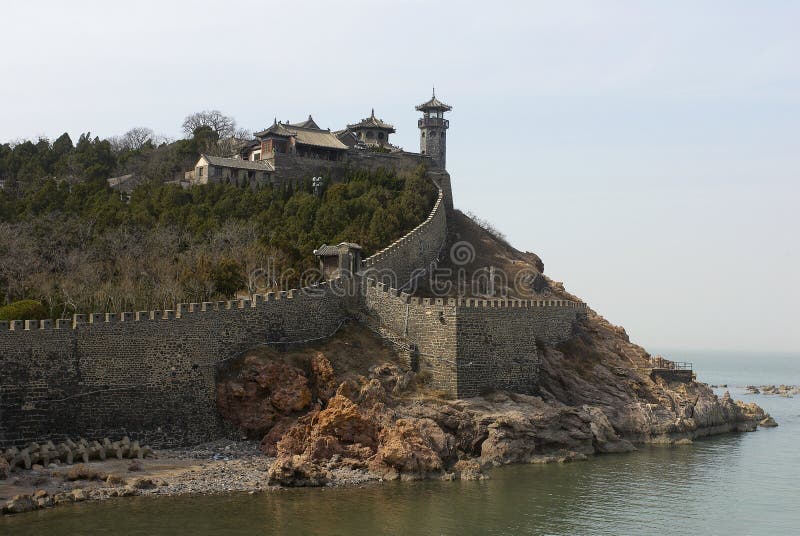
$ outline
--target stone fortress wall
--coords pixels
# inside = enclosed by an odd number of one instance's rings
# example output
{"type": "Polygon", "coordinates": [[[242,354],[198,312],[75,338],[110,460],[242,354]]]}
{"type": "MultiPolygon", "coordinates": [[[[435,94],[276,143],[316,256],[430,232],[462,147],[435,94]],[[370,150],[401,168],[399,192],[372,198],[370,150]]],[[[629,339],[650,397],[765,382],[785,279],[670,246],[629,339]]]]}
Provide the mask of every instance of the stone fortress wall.
{"type": "Polygon", "coordinates": [[[411,287],[415,279],[423,276],[435,267],[444,251],[447,239],[447,222],[443,191],[440,187],[438,197],[431,212],[425,220],[408,233],[385,248],[377,252],[363,261],[362,277],[374,279],[394,287],[406,289],[411,287]]]}
{"type": "Polygon", "coordinates": [[[221,436],[226,429],[215,408],[215,374],[219,364],[259,344],[292,342],[325,337],[335,332],[347,316],[346,290],[336,281],[294,291],[256,295],[255,299],[178,305],[177,310],[135,313],[76,315],[71,320],[0,323],[0,448],[50,439],[57,440],[80,435],[90,438],[125,435],[155,445],[193,444],[221,436]]]}
{"type": "Polygon", "coordinates": [[[347,318],[361,318],[388,339],[405,347],[409,366],[428,372],[433,387],[457,397],[473,396],[494,388],[527,393],[537,392],[539,364],[537,341],[553,344],[570,337],[574,321],[584,305],[561,300],[509,300],[421,299],[396,290],[437,264],[446,247],[448,210],[453,204],[447,172],[431,172],[441,192],[428,218],[410,233],[364,261],[363,270],[352,280],[337,280],[304,289],[256,296],[251,300],[178,305],[175,310],[133,313],[76,315],[70,320],[0,322],[0,448],[36,441],[56,440],[81,435],[89,438],[124,435],[157,446],[185,445],[213,439],[229,432],[216,411],[215,388],[217,367],[255,346],[301,342],[331,336],[347,318]],[[388,284],[373,281],[388,276],[388,284]]]}
{"type": "Polygon", "coordinates": [[[537,352],[540,344],[555,344],[572,338],[575,320],[586,311],[585,304],[559,299],[538,300],[439,298],[418,298],[369,279],[364,294],[364,307],[369,318],[384,331],[382,335],[407,351],[409,364],[413,369],[430,371],[433,387],[457,397],[469,397],[497,389],[535,395],[538,390],[540,360],[537,352]]]}
{"type": "Polygon", "coordinates": [[[382,168],[388,171],[394,171],[401,174],[414,172],[421,165],[430,168],[431,158],[415,153],[404,152],[384,153],[372,151],[357,150],[351,150],[347,152],[345,161],[335,161],[303,157],[295,155],[278,153],[274,156],[275,172],[272,180],[277,184],[296,181],[298,177],[320,176],[335,182],[345,178],[348,168],[363,169],[373,171],[382,168]]]}

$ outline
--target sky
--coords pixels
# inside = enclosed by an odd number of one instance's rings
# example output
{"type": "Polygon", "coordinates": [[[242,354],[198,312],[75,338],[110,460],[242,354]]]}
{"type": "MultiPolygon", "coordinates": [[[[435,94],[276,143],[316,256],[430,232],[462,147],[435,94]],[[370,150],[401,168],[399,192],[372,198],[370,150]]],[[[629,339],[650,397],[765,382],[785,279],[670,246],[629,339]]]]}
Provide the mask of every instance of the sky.
{"type": "Polygon", "coordinates": [[[392,142],[414,151],[419,149],[414,106],[428,99],[435,84],[437,97],[451,105],[448,159],[456,206],[492,222],[516,247],[540,254],[547,273],[647,348],[668,349],[676,359],[683,350],[800,352],[797,306],[800,302],[800,75],[800,3],[789,1],[514,1],[476,2],[392,1],[138,1],[134,3],[42,0],[4,5],[1,39],[0,142],[89,131],[104,138],[140,125],[177,139],[184,116],[202,109],[218,109],[236,118],[239,126],[257,131],[277,119],[299,121],[312,114],[321,126],[336,129],[375,113],[398,128],[392,142]]]}

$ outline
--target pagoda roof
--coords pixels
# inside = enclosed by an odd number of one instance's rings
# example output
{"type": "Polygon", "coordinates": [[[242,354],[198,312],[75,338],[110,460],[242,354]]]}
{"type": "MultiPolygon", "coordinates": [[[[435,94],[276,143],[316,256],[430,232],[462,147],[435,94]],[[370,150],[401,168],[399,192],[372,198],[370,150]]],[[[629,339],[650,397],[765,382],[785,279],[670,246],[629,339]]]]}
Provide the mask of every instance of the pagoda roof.
{"type": "Polygon", "coordinates": [[[415,107],[416,110],[421,111],[449,111],[453,108],[437,99],[434,92],[431,99],[428,101],[415,107]]]}
{"type": "Polygon", "coordinates": [[[396,132],[394,126],[375,117],[374,109],[372,109],[371,116],[360,121],[359,123],[347,125],[347,129],[354,129],[369,128],[386,130],[392,133],[396,132]]]}
{"type": "Polygon", "coordinates": [[[271,126],[264,130],[253,134],[257,137],[262,138],[268,135],[283,137],[291,137],[294,133],[287,128],[282,123],[275,121],[271,126]]]}
{"type": "Polygon", "coordinates": [[[315,129],[322,130],[316,123],[312,117],[309,113],[308,119],[302,122],[298,123],[290,123],[289,126],[291,127],[310,128],[315,129]]]}

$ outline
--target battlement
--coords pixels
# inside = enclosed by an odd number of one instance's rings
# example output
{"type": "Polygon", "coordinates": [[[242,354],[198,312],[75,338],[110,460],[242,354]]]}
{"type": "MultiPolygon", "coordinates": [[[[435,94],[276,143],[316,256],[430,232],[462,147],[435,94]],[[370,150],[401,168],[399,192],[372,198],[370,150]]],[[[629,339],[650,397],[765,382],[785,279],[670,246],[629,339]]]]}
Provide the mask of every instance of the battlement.
{"type": "Polygon", "coordinates": [[[364,309],[386,338],[406,340],[407,346],[417,348],[417,365],[432,370],[433,386],[459,397],[474,396],[487,390],[502,389],[525,393],[537,392],[540,361],[537,352],[538,342],[556,344],[572,337],[576,319],[587,310],[584,303],[563,299],[530,299],[424,298],[416,297],[370,277],[364,280],[364,309]]]}
{"type": "Polygon", "coordinates": [[[443,195],[443,191],[439,189],[438,197],[430,213],[426,219],[402,237],[396,240],[389,245],[363,260],[362,264],[365,268],[374,266],[391,257],[405,253],[408,246],[411,242],[427,232],[440,219],[444,216],[443,195]]]}
{"type": "Polygon", "coordinates": [[[72,330],[103,326],[120,323],[125,323],[180,321],[200,313],[211,313],[216,314],[234,311],[253,309],[288,300],[296,301],[321,299],[332,294],[336,297],[342,297],[345,283],[341,278],[330,281],[325,281],[305,287],[285,291],[254,294],[251,299],[242,299],[196,303],[180,303],[170,310],[159,310],[113,313],[74,314],[72,318],[58,319],[0,321],[0,333],[7,332],[17,333],[59,330],[72,330]]]}
{"type": "Polygon", "coordinates": [[[388,246],[362,261],[362,269],[360,275],[388,282],[394,288],[405,289],[413,285],[414,280],[432,270],[438,263],[445,248],[447,237],[447,214],[444,189],[439,187],[438,197],[431,211],[426,219],[408,233],[388,246]]]}
{"type": "Polygon", "coordinates": [[[569,308],[579,310],[586,310],[587,306],[583,302],[561,299],[534,299],[526,300],[511,298],[424,298],[416,297],[368,277],[365,281],[366,288],[372,288],[385,293],[391,297],[397,298],[404,303],[425,306],[451,306],[467,308],[539,308],[550,307],[569,308]]]}

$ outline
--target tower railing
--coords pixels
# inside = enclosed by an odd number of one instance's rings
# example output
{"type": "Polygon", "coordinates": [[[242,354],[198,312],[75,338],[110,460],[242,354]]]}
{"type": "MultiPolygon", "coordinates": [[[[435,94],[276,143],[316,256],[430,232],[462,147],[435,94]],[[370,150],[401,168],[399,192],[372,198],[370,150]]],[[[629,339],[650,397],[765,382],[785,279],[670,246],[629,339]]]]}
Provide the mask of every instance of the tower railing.
{"type": "Polygon", "coordinates": [[[446,129],[449,128],[449,120],[441,118],[427,118],[423,117],[423,118],[418,119],[418,128],[427,127],[441,127],[446,129]]]}

